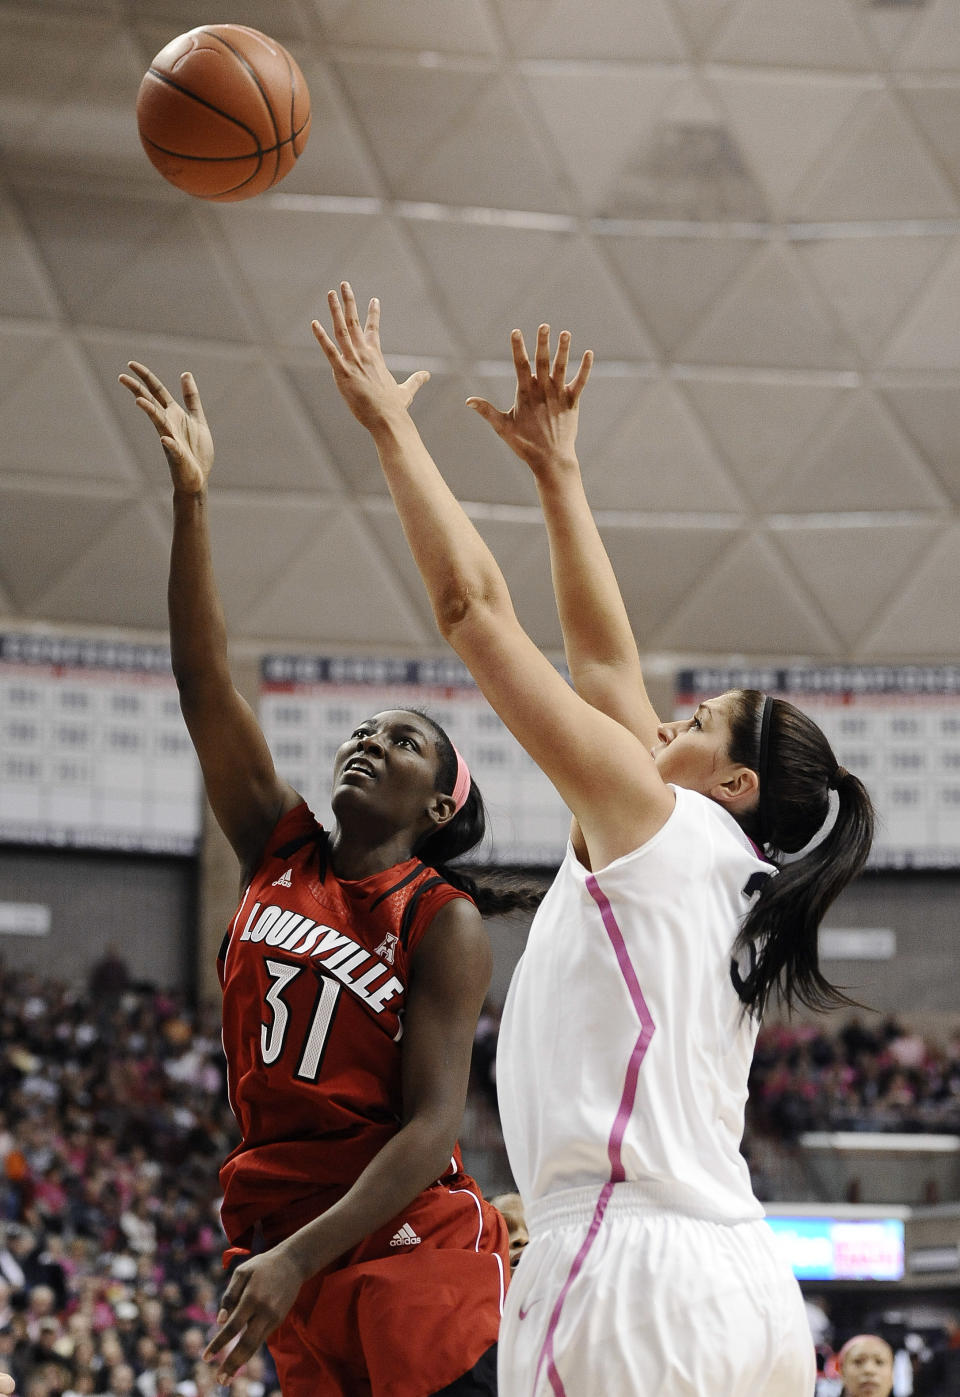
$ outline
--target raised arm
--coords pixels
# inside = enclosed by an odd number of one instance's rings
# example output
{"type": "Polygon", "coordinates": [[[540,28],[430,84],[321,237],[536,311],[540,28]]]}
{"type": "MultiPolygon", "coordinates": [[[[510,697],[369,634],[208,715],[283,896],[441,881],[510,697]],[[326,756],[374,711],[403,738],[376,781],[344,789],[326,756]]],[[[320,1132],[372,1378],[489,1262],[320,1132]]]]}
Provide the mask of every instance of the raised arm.
{"type": "Polygon", "coordinates": [[[592,352],[586,351],[571,382],[566,382],[571,335],[561,331],[551,365],[549,325],[538,328],[535,363],[531,365],[521,331],[513,330],[511,344],[517,380],[514,405],[503,413],[483,398],[471,397],[467,401],[530,468],[535,478],[549,541],[553,585],[571,677],[577,692],[594,706],[623,724],[649,747],[656,741],[659,719],[646,692],[636,642],[610,560],[586,498],[575,447],[580,398],[592,365],[592,352]]]}
{"type": "Polygon", "coordinates": [[[647,841],[665,821],[673,807],[673,797],[658,776],[649,748],[624,727],[581,699],[556,672],[520,626],[497,562],[438,472],[409,414],[409,404],[429,375],[420,371],[400,385],[387,370],[379,344],[379,302],[371,301],[365,325],[361,325],[352,291],[343,283],[343,307],[333,291],[329,297],[334,339],[315,320],[313,330],[330,363],[338,388],[358,420],[370,430],[411,551],[425,584],[439,629],[470,670],[482,692],[525,749],[549,777],[582,827],[592,865],[599,866],[647,841]]]}
{"type": "Polygon", "coordinates": [[[130,362],[130,372],[119,377],[158,432],[173,481],[173,528],[168,593],[171,657],[184,718],[199,759],[212,810],[239,859],[244,879],[253,869],[278,818],[300,800],[295,790],[277,776],[271,754],[252,710],[235,688],[229,670],[225,620],[213,569],[209,537],[207,485],[214,458],[213,443],[193,375],[181,374],[183,407],[146,365],[130,362]]]}

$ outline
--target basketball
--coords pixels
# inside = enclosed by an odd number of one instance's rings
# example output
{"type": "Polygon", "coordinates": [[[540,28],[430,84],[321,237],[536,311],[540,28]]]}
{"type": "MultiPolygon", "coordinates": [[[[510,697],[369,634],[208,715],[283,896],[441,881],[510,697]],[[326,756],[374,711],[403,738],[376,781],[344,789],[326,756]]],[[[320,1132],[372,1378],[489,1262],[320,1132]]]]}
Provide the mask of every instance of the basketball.
{"type": "Polygon", "coordinates": [[[223,202],[249,199],[273,187],[289,172],[306,145],[311,119],[309,94],[300,68],[283,45],[253,28],[234,24],[212,24],[196,28],[175,38],[157,54],[141,83],[136,106],[139,135],[150,161],[166,180],[192,196],[223,202]]]}

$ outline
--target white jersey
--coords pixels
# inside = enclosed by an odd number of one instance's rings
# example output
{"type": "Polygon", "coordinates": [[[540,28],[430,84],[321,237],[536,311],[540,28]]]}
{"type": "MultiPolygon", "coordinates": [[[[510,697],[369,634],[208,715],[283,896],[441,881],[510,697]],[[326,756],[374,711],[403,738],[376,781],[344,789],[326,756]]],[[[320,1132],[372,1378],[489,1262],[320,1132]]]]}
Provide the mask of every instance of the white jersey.
{"type": "Polygon", "coordinates": [[[762,1217],[739,1146],[757,1026],[735,991],[731,956],[738,929],[764,876],[773,873],[729,814],[713,801],[687,789],[674,788],[677,804],[663,827],[644,845],[594,873],[583,867],[571,848],[535,917],[508,994],[498,1042],[497,1081],[503,1131],[514,1179],[527,1206],[559,1191],[631,1181],[652,1206],[719,1220],[744,1220],[762,1217]]]}

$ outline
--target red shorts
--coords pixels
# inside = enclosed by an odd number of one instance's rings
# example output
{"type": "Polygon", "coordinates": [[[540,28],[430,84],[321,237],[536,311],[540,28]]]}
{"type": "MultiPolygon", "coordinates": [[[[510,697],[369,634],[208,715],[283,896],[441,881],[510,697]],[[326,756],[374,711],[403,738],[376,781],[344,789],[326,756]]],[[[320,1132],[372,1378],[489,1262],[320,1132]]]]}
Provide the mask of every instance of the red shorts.
{"type": "MultiPolygon", "coordinates": [[[[472,1177],[458,1174],[425,1190],[398,1216],[325,1271],[305,1283],[289,1316],[267,1340],[278,1371],[283,1397],[429,1397],[471,1369],[483,1353],[497,1341],[509,1268],[507,1231],[501,1215],[484,1201],[472,1177]]],[[[267,1243],[280,1239],[265,1225],[267,1243]]]]}

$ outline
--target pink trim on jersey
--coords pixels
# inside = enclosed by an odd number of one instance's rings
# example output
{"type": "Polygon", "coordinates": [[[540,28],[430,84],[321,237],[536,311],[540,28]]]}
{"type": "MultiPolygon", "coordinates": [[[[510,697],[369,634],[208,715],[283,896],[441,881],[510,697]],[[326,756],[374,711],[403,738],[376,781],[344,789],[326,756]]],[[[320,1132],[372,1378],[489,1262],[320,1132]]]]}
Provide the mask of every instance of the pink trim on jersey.
{"type": "Polygon", "coordinates": [[[593,874],[586,877],[586,887],[597,906],[641,1025],[641,1030],[628,1061],[621,1098],[608,1142],[608,1154],[611,1166],[610,1178],[601,1191],[585,1238],[576,1256],[553,1309],[538,1362],[535,1380],[535,1388],[545,1361],[548,1380],[555,1397],[566,1397],[564,1386],[556,1367],[553,1352],[554,1338],[566,1297],[597,1236],[615,1184],[626,1180],[621,1151],[625,1133],[635,1102],[640,1069],[655,1030],[655,1025],[645,1000],[622,934],[608,900],[593,874]]]}

